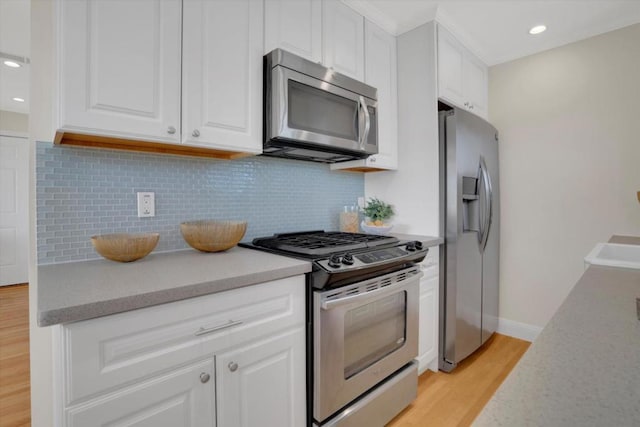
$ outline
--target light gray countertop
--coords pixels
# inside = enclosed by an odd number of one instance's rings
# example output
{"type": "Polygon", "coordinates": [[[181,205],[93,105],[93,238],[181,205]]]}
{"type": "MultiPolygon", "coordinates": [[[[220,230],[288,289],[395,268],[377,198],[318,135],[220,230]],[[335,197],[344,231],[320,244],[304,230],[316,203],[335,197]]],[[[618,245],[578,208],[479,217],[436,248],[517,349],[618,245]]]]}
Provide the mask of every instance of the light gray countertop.
{"type": "Polygon", "coordinates": [[[396,237],[401,240],[417,240],[422,242],[425,247],[431,247],[439,245],[444,243],[444,239],[441,237],[427,236],[410,234],[396,233],[390,233],[391,236],[396,237]]]}
{"type": "MultiPolygon", "coordinates": [[[[636,311],[636,298],[640,296],[640,270],[595,266],[590,266],[572,290],[565,301],[486,406],[472,425],[479,427],[488,426],[582,426],[640,426],[640,324],[636,311]]],[[[640,244],[640,238],[613,236],[611,243],[640,244]]]]}
{"type": "Polygon", "coordinates": [[[168,253],[153,254],[132,263],[120,263],[101,259],[81,262],[47,265],[38,267],[38,326],[45,326],[88,319],[150,306],[233,289],[306,273],[311,271],[311,262],[271,254],[255,250],[235,247],[227,251],[218,253],[204,253],[193,250],[187,250],[168,253]]]}

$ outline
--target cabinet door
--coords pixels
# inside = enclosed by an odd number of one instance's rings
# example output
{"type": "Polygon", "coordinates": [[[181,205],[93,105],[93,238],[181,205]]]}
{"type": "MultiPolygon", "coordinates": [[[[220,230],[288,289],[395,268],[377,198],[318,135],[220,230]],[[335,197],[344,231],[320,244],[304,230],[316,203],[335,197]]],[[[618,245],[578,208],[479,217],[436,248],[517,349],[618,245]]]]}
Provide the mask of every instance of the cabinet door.
{"type": "Polygon", "coordinates": [[[332,68],[336,71],[360,81],[364,81],[364,18],[358,13],[341,2],[336,0],[323,0],[323,62],[325,66],[332,68]]]}
{"type": "Polygon", "coordinates": [[[305,425],[306,403],[305,374],[305,336],[303,328],[297,328],[222,354],[216,355],[218,427],[239,427],[262,426],[297,427],[305,425]]]}
{"type": "Polygon", "coordinates": [[[468,54],[464,57],[463,70],[466,101],[469,105],[467,106],[470,111],[482,117],[487,118],[487,92],[488,88],[487,67],[472,55],[468,54]]]}
{"type": "Polygon", "coordinates": [[[192,366],[176,370],[164,376],[128,388],[84,404],[80,404],[65,411],[65,425],[69,427],[127,426],[144,427],[172,427],[215,426],[214,402],[215,396],[213,360],[209,359],[192,366]]]}
{"type": "Polygon", "coordinates": [[[189,145],[260,154],[262,147],[262,68],[263,46],[263,2],[250,0],[184,0],[183,11],[183,73],[182,142],[189,145]]]}
{"type": "Polygon", "coordinates": [[[378,145],[379,151],[377,155],[370,156],[367,160],[368,166],[387,169],[397,169],[397,81],[396,38],[370,22],[365,21],[365,83],[377,88],[378,92],[378,145]]]}
{"type": "Polygon", "coordinates": [[[331,164],[331,170],[357,170],[366,171],[389,170],[397,169],[397,71],[396,38],[369,21],[365,20],[365,83],[377,88],[378,104],[378,154],[370,156],[366,159],[331,164]]]}
{"type": "MultiPolygon", "coordinates": [[[[438,356],[438,326],[439,318],[438,313],[439,303],[438,299],[439,289],[439,276],[421,280],[420,287],[419,320],[419,354],[418,358],[419,364],[419,373],[424,372],[438,356]]],[[[437,371],[437,364],[435,368],[437,371]]]]}
{"type": "Polygon", "coordinates": [[[463,80],[464,47],[448,32],[439,26],[438,29],[438,50],[437,54],[438,72],[438,95],[439,97],[461,106],[466,102],[465,98],[463,80]]]}
{"type": "Polygon", "coordinates": [[[277,48],[281,48],[314,62],[320,62],[322,58],[321,42],[322,32],[321,24],[322,16],[321,0],[265,0],[265,50],[265,54],[277,48]]]}
{"type": "Polygon", "coordinates": [[[67,131],[164,142],[179,142],[180,110],[181,5],[181,0],[140,0],[133,2],[124,0],[108,1],[89,0],[85,1],[71,0],[58,2],[60,9],[58,25],[60,29],[59,69],[60,81],[59,93],[60,103],[58,127],[67,131]]]}

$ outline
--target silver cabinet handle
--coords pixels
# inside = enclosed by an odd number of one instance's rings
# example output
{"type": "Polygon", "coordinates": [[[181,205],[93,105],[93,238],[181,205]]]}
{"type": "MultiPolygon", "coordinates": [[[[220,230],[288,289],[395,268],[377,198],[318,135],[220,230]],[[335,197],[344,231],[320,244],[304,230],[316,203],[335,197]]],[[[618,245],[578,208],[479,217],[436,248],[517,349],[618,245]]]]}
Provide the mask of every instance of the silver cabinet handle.
{"type": "Polygon", "coordinates": [[[199,336],[208,334],[217,331],[232,327],[244,323],[241,321],[237,321],[229,320],[227,323],[209,328],[200,327],[195,333],[196,336],[199,336]]]}
{"type": "Polygon", "coordinates": [[[210,375],[207,373],[204,372],[200,374],[200,379],[201,383],[207,383],[210,379],[210,375]]]}
{"type": "Polygon", "coordinates": [[[369,161],[373,163],[377,162],[376,161],[376,157],[372,156],[370,158],[369,156],[369,161]]]}
{"type": "Polygon", "coordinates": [[[474,109],[474,105],[472,104],[470,104],[469,107],[469,109],[473,110],[474,109]]]}
{"type": "Polygon", "coordinates": [[[167,133],[170,134],[175,134],[176,132],[176,128],[173,126],[169,126],[167,130],[167,133]]]}
{"type": "Polygon", "coordinates": [[[200,135],[199,129],[198,131],[197,129],[193,131],[192,134],[193,137],[199,137],[200,135]]]}
{"type": "Polygon", "coordinates": [[[233,362],[230,362],[228,365],[228,367],[231,372],[235,372],[238,368],[238,367],[237,363],[233,362]]]}
{"type": "Polygon", "coordinates": [[[469,102],[465,102],[464,105],[465,107],[469,107],[469,102]]]}

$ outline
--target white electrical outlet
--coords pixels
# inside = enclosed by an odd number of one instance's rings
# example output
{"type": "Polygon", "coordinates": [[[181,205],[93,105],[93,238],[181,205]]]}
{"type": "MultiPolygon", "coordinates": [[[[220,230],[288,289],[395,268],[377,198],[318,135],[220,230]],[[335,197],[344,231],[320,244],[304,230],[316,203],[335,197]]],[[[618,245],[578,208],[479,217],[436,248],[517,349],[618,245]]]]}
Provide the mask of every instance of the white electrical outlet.
{"type": "Polygon", "coordinates": [[[155,192],[137,192],[137,197],[138,217],[155,217],[155,192]]]}

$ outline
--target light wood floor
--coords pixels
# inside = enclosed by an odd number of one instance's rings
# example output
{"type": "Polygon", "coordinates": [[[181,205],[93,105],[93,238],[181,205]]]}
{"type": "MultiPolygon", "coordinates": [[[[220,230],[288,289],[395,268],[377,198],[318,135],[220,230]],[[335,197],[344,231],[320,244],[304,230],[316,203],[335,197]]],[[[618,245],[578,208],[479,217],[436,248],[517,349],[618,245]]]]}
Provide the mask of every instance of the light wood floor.
{"type": "Polygon", "coordinates": [[[15,427],[30,426],[30,400],[29,345],[28,292],[28,284],[0,287],[0,427],[15,427]]]}
{"type": "MultiPolygon", "coordinates": [[[[431,427],[469,426],[529,346],[528,342],[497,334],[477,352],[459,365],[453,373],[448,374],[441,372],[435,373],[428,371],[419,378],[418,398],[391,422],[388,427],[431,427]]],[[[28,305],[28,286],[24,284],[0,288],[0,427],[15,427],[30,426],[29,344],[28,305]]]]}
{"type": "Polygon", "coordinates": [[[386,427],[438,427],[469,426],[480,412],[530,345],[529,342],[498,334],[496,334],[474,354],[460,363],[452,373],[426,371],[419,379],[417,399],[386,427]]]}

